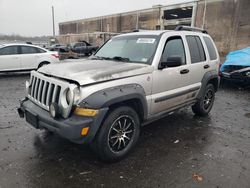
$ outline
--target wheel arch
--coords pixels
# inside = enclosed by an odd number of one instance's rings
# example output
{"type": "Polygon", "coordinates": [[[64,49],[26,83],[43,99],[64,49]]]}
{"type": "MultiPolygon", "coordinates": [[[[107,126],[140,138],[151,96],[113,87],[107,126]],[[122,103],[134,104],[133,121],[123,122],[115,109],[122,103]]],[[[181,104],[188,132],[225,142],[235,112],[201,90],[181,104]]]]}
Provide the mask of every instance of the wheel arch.
{"type": "Polygon", "coordinates": [[[46,61],[41,61],[38,65],[37,69],[38,69],[44,65],[46,65],[50,64],[50,62],[45,60],[46,61]]]}
{"type": "Polygon", "coordinates": [[[79,106],[84,107],[98,109],[108,107],[110,111],[114,109],[118,106],[128,106],[134,109],[137,113],[139,117],[141,122],[145,120],[147,117],[148,110],[145,92],[141,85],[135,84],[129,84],[127,85],[123,85],[110,88],[99,91],[89,96],[80,103],[79,106]]]}
{"type": "Polygon", "coordinates": [[[213,84],[214,88],[215,88],[215,92],[218,91],[219,86],[220,82],[220,77],[219,77],[217,72],[215,71],[210,71],[206,73],[205,74],[201,82],[201,88],[198,94],[197,98],[200,99],[202,96],[206,88],[207,84],[213,84]]]}

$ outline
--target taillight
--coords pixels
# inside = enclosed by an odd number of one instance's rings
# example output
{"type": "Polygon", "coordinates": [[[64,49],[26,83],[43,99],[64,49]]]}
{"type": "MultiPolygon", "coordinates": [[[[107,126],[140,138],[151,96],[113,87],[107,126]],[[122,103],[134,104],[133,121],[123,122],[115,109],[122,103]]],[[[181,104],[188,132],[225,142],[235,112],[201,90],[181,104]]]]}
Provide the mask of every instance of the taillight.
{"type": "Polygon", "coordinates": [[[56,52],[56,54],[51,54],[53,57],[58,58],[59,58],[59,56],[56,52]]]}
{"type": "Polygon", "coordinates": [[[219,64],[218,75],[221,76],[222,76],[222,74],[220,70],[220,69],[222,65],[223,64],[219,64]]]}

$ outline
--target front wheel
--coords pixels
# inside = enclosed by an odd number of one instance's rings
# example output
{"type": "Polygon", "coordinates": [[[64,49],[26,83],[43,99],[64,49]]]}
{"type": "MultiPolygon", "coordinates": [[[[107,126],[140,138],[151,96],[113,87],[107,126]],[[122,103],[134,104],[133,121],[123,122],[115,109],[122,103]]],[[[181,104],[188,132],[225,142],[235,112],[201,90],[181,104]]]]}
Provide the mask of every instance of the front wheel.
{"type": "Polygon", "coordinates": [[[214,102],[215,96],[215,90],[213,84],[208,84],[206,87],[205,91],[204,91],[203,95],[196,104],[192,106],[192,110],[195,114],[200,116],[204,116],[208,115],[208,114],[211,110],[214,102]]]}
{"type": "Polygon", "coordinates": [[[101,160],[108,162],[112,162],[119,161],[132,151],[138,140],[140,132],[140,122],[137,113],[131,108],[126,106],[122,106],[117,108],[110,112],[104,122],[94,141],[91,145],[91,147],[101,160]]]}

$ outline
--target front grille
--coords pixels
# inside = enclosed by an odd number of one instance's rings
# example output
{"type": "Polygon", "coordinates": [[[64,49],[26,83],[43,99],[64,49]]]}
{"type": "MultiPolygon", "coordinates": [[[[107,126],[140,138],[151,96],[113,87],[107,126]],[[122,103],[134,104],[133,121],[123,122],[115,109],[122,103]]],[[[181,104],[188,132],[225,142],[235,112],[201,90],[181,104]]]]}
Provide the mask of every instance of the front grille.
{"type": "Polygon", "coordinates": [[[61,90],[61,86],[56,84],[49,81],[47,81],[33,75],[32,74],[30,84],[31,86],[30,93],[29,93],[32,98],[41,104],[47,107],[52,103],[58,103],[59,101],[60,94],[61,90]]]}
{"type": "Polygon", "coordinates": [[[44,109],[48,111],[49,111],[49,107],[51,103],[57,103],[60,109],[60,114],[61,112],[62,117],[67,118],[69,115],[71,111],[73,105],[73,101],[71,101],[69,105],[66,101],[66,93],[68,89],[70,89],[74,90],[74,88],[78,86],[73,84],[72,84],[57,78],[46,76],[36,71],[32,71],[29,83],[28,94],[28,98],[33,102],[44,109]]]}

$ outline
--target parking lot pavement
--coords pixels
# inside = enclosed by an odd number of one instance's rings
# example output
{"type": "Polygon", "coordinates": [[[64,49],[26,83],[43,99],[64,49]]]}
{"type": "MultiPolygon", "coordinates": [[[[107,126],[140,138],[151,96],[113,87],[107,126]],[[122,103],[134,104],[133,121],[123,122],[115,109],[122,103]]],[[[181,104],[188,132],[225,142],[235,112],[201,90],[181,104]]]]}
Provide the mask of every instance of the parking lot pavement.
{"type": "Polygon", "coordinates": [[[23,98],[25,94],[24,88],[25,82],[28,78],[27,74],[15,74],[11,75],[0,75],[0,156],[0,187],[91,187],[209,187],[226,187],[249,187],[250,183],[250,98],[249,91],[232,87],[223,86],[217,94],[214,107],[209,117],[194,117],[190,109],[182,110],[143,128],[138,146],[133,153],[121,162],[113,164],[104,164],[97,159],[87,146],[77,145],[52,134],[34,129],[23,120],[18,117],[16,110],[19,99],[23,98]]]}

